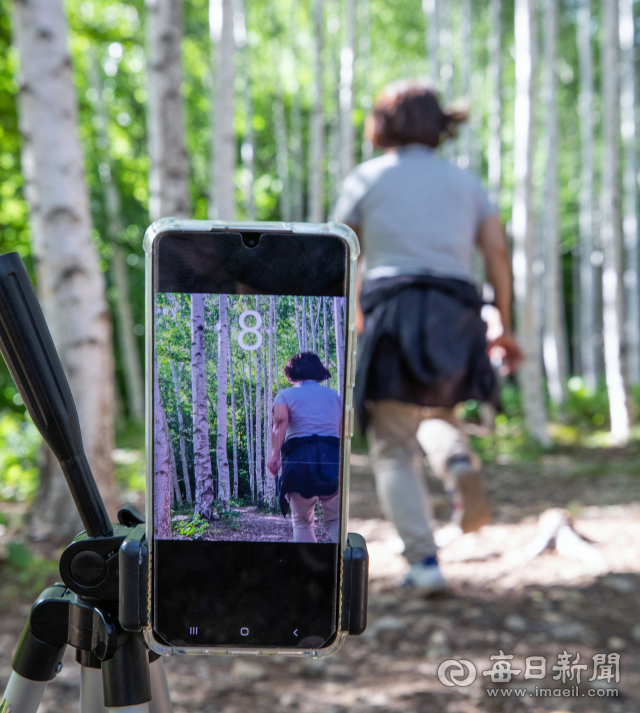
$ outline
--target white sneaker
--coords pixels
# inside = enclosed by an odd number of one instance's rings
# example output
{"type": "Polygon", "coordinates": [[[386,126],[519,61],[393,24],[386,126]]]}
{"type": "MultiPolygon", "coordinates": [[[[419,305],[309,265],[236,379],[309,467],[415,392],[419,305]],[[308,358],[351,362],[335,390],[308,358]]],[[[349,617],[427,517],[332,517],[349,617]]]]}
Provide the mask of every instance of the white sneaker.
{"type": "Polygon", "coordinates": [[[427,595],[446,590],[448,587],[439,567],[438,564],[433,564],[427,565],[420,563],[410,565],[410,570],[402,582],[400,587],[417,592],[427,595]]]}

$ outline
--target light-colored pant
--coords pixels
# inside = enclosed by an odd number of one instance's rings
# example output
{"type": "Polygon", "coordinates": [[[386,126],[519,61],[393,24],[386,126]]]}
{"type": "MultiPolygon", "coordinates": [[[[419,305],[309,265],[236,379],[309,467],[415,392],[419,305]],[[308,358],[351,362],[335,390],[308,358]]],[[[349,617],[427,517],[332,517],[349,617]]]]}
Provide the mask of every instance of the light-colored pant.
{"type": "Polygon", "coordinates": [[[340,498],[339,490],[336,494],[327,496],[315,496],[311,498],[304,498],[298,493],[290,493],[286,495],[291,509],[293,529],[293,542],[317,542],[315,531],[315,507],[318,500],[322,504],[324,528],[332,543],[337,543],[339,532],[340,498]]]}
{"type": "Polygon", "coordinates": [[[456,456],[469,456],[478,468],[478,459],[471,450],[468,438],[452,409],[422,407],[397,401],[388,400],[369,403],[370,422],[368,433],[372,463],[380,505],[386,517],[392,521],[405,545],[404,554],[411,565],[435,554],[437,550],[431,528],[432,508],[422,469],[423,450],[427,457],[434,474],[443,480],[447,490],[452,491],[455,485],[447,471],[448,460],[456,456]]]}

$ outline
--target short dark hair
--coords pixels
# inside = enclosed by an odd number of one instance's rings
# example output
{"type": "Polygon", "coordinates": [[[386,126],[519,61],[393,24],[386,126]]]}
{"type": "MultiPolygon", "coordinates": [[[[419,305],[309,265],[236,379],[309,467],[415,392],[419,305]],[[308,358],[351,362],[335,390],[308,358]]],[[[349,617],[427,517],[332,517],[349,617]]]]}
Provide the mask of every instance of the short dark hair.
{"type": "Polygon", "coordinates": [[[423,144],[434,148],[448,138],[456,135],[458,125],[468,119],[468,112],[464,110],[442,109],[435,90],[427,85],[403,80],[389,85],[385,88],[376,101],[371,115],[367,118],[366,131],[367,138],[378,148],[391,148],[414,143],[423,144]]]}
{"type": "Polygon", "coordinates": [[[312,352],[301,352],[292,357],[288,362],[284,368],[285,375],[292,382],[307,380],[313,380],[318,382],[326,380],[331,377],[330,371],[324,366],[317,355],[312,352]]]}

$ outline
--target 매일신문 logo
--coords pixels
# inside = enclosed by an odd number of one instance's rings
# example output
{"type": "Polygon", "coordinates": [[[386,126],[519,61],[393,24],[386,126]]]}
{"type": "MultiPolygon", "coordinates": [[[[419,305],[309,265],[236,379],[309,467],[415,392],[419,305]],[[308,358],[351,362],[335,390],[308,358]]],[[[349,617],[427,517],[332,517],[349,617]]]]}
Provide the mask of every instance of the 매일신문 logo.
{"type": "Polygon", "coordinates": [[[450,659],[442,662],[439,666],[437,672],[438,678],[442,684],[448,687],[466,687],[470,685],[475,681],[477,673],[476,667],[471,661],[462,659],[460,660],[450,659]]]}

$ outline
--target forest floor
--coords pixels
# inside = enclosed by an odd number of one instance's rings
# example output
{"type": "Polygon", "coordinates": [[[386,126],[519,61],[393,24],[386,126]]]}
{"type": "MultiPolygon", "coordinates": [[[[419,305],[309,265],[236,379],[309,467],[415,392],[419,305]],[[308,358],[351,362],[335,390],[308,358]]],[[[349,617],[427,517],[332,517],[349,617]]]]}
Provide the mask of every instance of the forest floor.
{"type": "MultiPolygon", "coordinates": [[[[199,539],[214,541],[288,542],[293,541],[292,523],[290,513],[286,518],[279,514],[267,513],[255,506],[248,506],[230,509],[225,518],[212,523],[202,534],[199,539]]],[[[322,524],[322,513],[321,508],[317,506],[316,511],[315,530],[317,542],[331,542],[322,524]]],[[[174,534],[172,539],[191,539],[188,537],[174,534]]],[[[171,517],[174,522],[179,521],[181,517],[188,519],[189,516],[178,516],[171,517]]]]}
{"type": "MultiPolygon", "coordinates": [[[[331,658],[316,661],[284,658],[176,657],[165,661],[175,713],[243,713],[293,711],[320,713],[399,711],[409,713],[547,712],[560,713],[639,713],[640,701],[640,453],[637,445],[624,450],[572,449],[518,465],[495,465],[485,468],[485,478],[494,513],[494,523],[476,534],[466,535],[441,550],[442,569],[451,586],[451,594],[428,600],[396,588],[395,581],[406,570],[396,530],[383,519],[376,501],[372,478],[365,457],[356,457],[352,473],[350,529],[366,536],[371,560],[369,626],[361,637],[348,638],[341,650],[331,658]],[[538,516],[548,508],[566,506],[574,516],[575,529],[590,539],[603,557],[604,565],[596,572],[580,561],[549,552],[524,565],[521,548],[536,537],[538,516]],[[464,659],[477,667],[477,680],[467,687],[445,686],[437,677],[438,666],[445,659],[464,659]],[[594,675],[592,657],[598,653],[620,653],[620,681],[586,680],[594,675]],[[501,653],[515,656],[508,663],[522,672],[509,683],[494,683],[481,672],[492,670],[491,658],[501,653]],[[565,650],[573,662],[589,664],[576,691],[574,681],[553,680],[565,650]],[[525,678],[525,657],[546,656],[547,670],[545,680],[525,678]]],[[[63,670],[47,690],[40,711],[61,713],[77,710],[79,671],[68,649],[63,670]]],[[[0,614],[0,691],[9,677],[11,656],[30,604],[12,600],[0,614]]],[[[438,482],[430,480],[437,515],[445,516],[444,498],[438,482]]]]}

